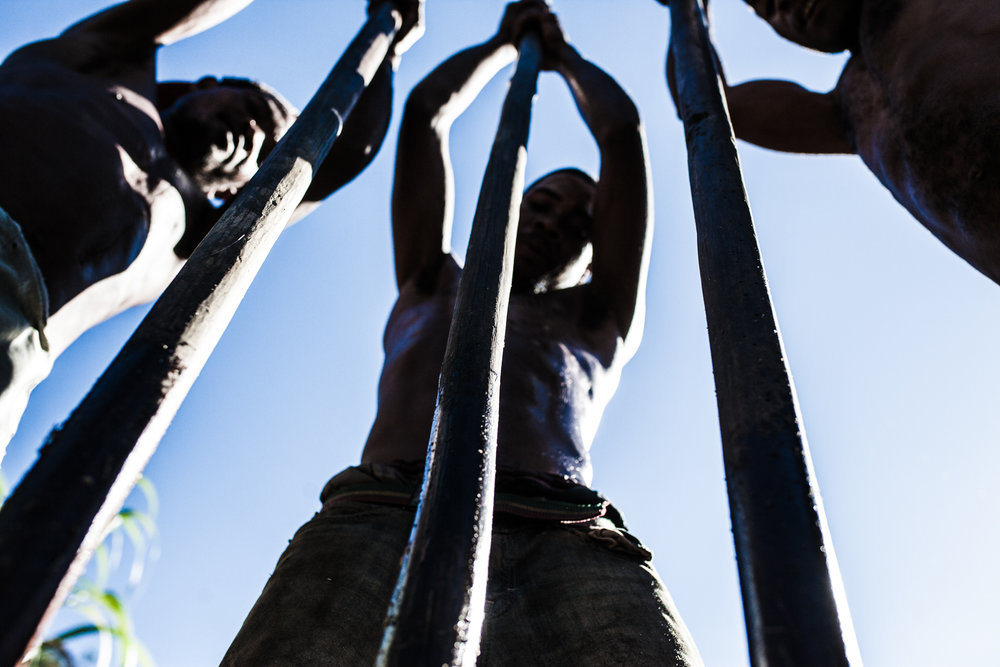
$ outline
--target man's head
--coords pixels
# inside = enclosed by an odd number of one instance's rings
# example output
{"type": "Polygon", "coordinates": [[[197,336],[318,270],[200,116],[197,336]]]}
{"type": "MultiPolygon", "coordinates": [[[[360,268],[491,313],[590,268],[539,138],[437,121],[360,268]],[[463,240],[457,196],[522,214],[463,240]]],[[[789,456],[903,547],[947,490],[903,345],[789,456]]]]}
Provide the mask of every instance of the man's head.
{"type": "Polygon", "coordinates": [[[256,172],[260,164],[295,120],[298,112],[276,92],[260,83],[244,79],[206,77],[193,84],[161,84],[160,101],[166,148],[171,157],[187,172],[209,197],[227,198],[246,183],[256,172]]]}
{"type": "Polygon", "coordinates": [[[746,0],[760,17],[767,21],[778,34],[802,46],[829,53],[834,53],[853,48],[858,43],[862,0],[746,0]]]}
{"type": "Polygon", "coordinates": [[[593,206],[596,183],[588,174],[576,169],[561,169],[543,176],[528,187],[521,202],[514,263],[513,290],[520,292],[540,292],[574,286],[586,280],[592,253],[591,241],[593,206]]]}

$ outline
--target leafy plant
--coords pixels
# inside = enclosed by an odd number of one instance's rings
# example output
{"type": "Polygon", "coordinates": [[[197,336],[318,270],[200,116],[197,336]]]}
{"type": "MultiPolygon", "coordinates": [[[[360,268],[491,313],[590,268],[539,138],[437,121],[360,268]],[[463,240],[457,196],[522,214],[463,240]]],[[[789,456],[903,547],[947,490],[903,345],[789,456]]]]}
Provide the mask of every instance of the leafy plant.
{"type": "MultiPolygon", "coordinates": [[[[64,604],[59,617],[68,628],[45,640],[29,654],[26,664],[30,667],[72,667],[84,661],[97,667],[155,667],[155,663],[145,646],[137,637],[125,600],[141,582],[147,564],[155,555],[155,539],[157,534],[155,519],[158,509],[158,500],[154,485],[143,477],[135,486],[144,499],[145,510],[125,506],[110,522],[87,570],[87,575],[79,579],[64,604]],[[112,587],[112,578],[120,579],[119,574],[124,574],[124,595],[117,594],[112,587]],[[121,572],[128,559],[127,572],[121,572]]],[[[0,472],[0,506],[8,492],[7,484],[0,472]]]]}

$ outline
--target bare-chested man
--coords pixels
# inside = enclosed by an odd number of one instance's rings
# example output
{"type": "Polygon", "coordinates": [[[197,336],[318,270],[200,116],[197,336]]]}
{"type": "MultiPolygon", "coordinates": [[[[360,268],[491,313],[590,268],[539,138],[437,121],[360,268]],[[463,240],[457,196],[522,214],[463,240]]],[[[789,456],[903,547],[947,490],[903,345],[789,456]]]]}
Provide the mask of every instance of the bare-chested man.
{"type": "Polygon", "coordinates": [[[788,81],[753,81],[726,88],[736,136],[761,146],[788,152],[858,154],[894,197],[943,243],[991,279],[1000,284],[1000,5],[988,0],[746,0],[780,35],[805,47],[831,53],[849,50],[851,55],[834,90],[826,94],[814,93],[788,81]]]}
{"type": "Polygon", "coordinates": [[[652,214],[644,135],[635,106],[615,81],[567,45],[555,19],[542,1],[509,4],[496,36],[449,58],[418,85],[408,99],[399,136],[392,214],[398,298],[386,326],[377,415],[362,455],[362,464],[335,476],[323,490],[323,510],[296,534],[222,664],[226,665],[318,664],[371,665],[379,647],[383,622],[409,533],[431,427],[439,372],[462,268],[450,251],[452,176],[447,144],[450,125],[500,68],[511,61],[523,30],[541,27],[545,67],[565,78],[602,154],[599,181],[577,170],[558,170],[528,187],[521,205],[503,365],[500,409],[496,508],[480,665],[700,665],[700,658],[651,564],[649,552],[625,531],[620,515],[588,486],[592,477],[589,449],[604,409],[640,339],[652,214]]]}
{"type": "MultiPolygon", "coordinates": [[[[75,24],[55,38],[32,43],[15,51],[0,64],[0,423],[0,457],[21,416],[31,389],[48,373],[53,359],[85,330],[131,306],[156,298],[294,119],[298,112],[275,92],[247,80],[204,78],[197,82],[156,82],[156,50],[207,29],[247,7],[252,0],[132,0],[113,6],[75,24]]],[[[341,137],[307,193],[301,214],[358,174],[375,155],[386,131],[391,104],[391,65],[387,61],[352,113],[341,137]]],[[[418,0],[369,0],[369,10],[390,1],[407,12],[395,57],[421,32],[418,0]]]]}

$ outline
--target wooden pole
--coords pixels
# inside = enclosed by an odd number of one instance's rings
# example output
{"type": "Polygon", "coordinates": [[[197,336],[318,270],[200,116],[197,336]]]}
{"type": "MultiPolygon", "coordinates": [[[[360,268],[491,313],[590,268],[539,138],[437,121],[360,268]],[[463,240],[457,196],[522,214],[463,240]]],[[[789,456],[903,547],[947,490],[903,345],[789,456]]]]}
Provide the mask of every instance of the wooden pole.
{"type": "Polygon", "coordinates": [[[532,100],[535,93],[541,53],[537,38],[528,34],[522,39],[518,62],[502,112],[475,213],[465,265],[460,282],[443,365],[419,508],[387,620],[377,665],[397,667],[458,665],[475,666],[483,620],[491,538],[501,365],[514,252],[532,100]]]}
{"type": "Polygon", "coordinates": [[[699,259],[717,393],[728,491],[752,664],[756,667],[823,667],[861,664],[860,657],[792,383],[763,268],[720,79],[716,71],[701,4],[698,0],[670,0],[672,31],[671,40],[680,110],[687,138],[691,187],[697,227],[699,259]]]}
{"type": "Polygon", "coordinates": [[[0,666],[14,665],[35,640],[36,633],[59,607],[97,545],[110,518],[118,511],[231,318],[257,271],[309,186],[314,173],[342,129],[343,121],[381,64],[402,21],[399,11],[386,4],[365,24],[292,127],[216,226],[212,229],[112,363],[64,425],[52,431],[37,461],[2,507],[0,521],[0,666]]]}

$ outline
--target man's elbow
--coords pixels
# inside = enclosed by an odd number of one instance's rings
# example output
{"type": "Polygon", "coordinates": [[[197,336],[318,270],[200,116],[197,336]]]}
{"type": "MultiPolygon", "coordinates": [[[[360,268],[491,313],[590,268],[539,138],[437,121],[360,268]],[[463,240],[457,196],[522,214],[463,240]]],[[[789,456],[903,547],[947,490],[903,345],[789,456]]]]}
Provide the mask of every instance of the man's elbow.
{"type": "Polygon", "coordinates": [[[624,97],[607,113],[596,134],[597,141],[603,145],[633,138],[642,137],[644,133],[643,125],[637,108],[630,98],[624,97]]]}
{"type": "Polygon", "coordinates": [[[432,124],[442,115],[443,109],[454,92],[429,82],[425,80],[413,88],[407,98],[404,108],[404,117],[423,124],[432,124]]]}
{"type": "Polygon", "coordinates": [[[612,122],[604,123],[596,136],[597,142],[601,147],[620,147],[628,145],[641,145],[644,141],[645,132],[643,124],[637,112],[626,115],[616,115],[612,122]]]}

